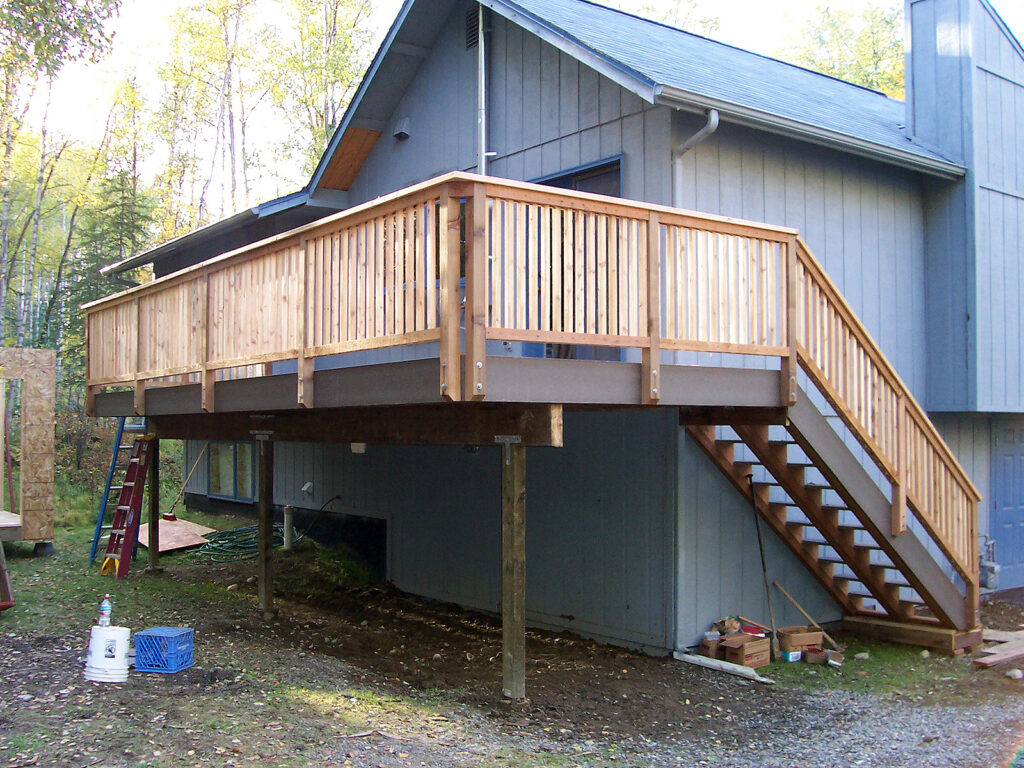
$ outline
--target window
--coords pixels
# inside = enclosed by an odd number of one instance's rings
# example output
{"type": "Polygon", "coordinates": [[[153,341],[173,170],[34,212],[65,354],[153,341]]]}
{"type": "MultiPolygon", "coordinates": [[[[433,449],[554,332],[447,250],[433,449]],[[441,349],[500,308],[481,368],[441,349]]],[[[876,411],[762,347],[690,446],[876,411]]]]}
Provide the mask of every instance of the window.
{"type": "Polygon", "coordinates": [[[210,442],[209,450],[208,496],[252,503],[255,497],[255,454],[253,444],[249,442],[210,442]]]}
{"type": "Polygon", "coordinates": [[[578,168],[552,176],[539,179],[536,182],[549,186],[617,197],[621,197],[621,161],[618,157],[578,168]]]}

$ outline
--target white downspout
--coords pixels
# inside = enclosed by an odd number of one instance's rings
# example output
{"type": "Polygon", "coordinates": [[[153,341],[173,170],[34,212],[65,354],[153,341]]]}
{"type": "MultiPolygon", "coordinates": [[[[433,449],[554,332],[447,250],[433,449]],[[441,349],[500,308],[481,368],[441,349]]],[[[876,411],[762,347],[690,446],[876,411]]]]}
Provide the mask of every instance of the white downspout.
{"type": "Polygon", "coordinates": [[[478,49],[477,66],[478,83],[477,126],[477,174],[486,175],[487,152],[486,147],[486,66],[484,16],[484,8],[483,4],[478,4],[478,34],[477,45],[478,49]]]}
{"type": "Polygon", "coordinates": [[[683,195],[682,156],[716,131],[719,124],[719,113],[717,109],[708,109],[707,114],[707,121],[704,126],[674,149],[672,153],[673,197],[673,206],[681,207],[683,195]]]}

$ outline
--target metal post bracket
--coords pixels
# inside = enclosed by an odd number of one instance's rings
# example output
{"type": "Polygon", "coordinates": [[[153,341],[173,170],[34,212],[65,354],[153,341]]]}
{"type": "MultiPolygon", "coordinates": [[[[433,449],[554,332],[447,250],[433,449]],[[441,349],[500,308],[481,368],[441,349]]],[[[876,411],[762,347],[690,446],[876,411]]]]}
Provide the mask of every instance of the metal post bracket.
{"type": "Polygon", "coordinates": [[[511,445],[523,443],[521,435],[495,435],[494,439],[495,443],[503,445],[503,455],[505,465],[510,465],[511,459],[511,445]]]}

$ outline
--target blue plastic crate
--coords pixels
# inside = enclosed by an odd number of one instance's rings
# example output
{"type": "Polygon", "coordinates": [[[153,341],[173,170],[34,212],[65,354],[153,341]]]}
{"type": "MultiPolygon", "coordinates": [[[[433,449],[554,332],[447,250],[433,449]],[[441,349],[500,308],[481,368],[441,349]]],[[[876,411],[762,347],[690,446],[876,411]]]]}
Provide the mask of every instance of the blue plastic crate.
{"type": "Polygon", "coordinates": [[[189,628],[155,627],[135,633],[135,670],[141,672],[174,673],[190,667],[194,664],[193,644],[193,630],[189,628]]]}

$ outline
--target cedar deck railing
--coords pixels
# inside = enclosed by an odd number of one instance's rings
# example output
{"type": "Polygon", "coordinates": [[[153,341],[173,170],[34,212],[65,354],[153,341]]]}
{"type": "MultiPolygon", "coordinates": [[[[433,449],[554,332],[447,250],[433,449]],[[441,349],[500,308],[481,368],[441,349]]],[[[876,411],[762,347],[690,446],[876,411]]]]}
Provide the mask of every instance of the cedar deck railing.
{"type": "Polygon", "coordinates": [[[313,406],[313,363],[316,357],[426,342],[440,344],[440,394],[451,400],[486,398],[486,339],[640,348],[645,402],[657,404],[660,350],[684,350],[769,356],[781,359],[781,403],[791,403],[796,394],[796,369],[799,364],[892,484],[894,536],[905,530],[907,505],[976,595],[977,589],[977,492],[925,414],[794,230],[457,172],[421,184],[86,306],[88,343],[87,386],[90,398],[104,386],[132,386],[141,412],[147,384],[200,382],[204,410],[215,410],[213,383],[217,378],[262,375],[268,362],[298,360],[298,405],[313,406]]]}

